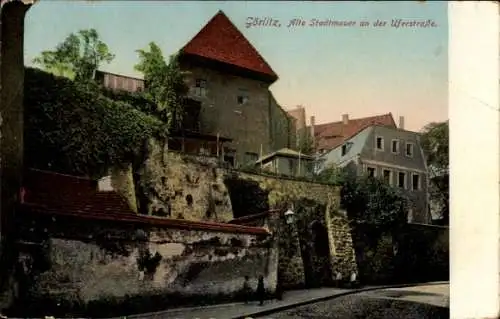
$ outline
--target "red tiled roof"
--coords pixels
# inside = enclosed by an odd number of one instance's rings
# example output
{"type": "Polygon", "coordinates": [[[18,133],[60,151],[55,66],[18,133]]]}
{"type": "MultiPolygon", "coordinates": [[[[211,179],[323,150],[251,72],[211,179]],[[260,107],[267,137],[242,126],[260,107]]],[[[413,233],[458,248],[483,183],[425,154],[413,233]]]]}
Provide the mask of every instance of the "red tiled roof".
{"type": "Polygon", "coordinates": [[[367,127],[374,125],[378,125],[396,127],[394,120],[391,113],[369,117],[353,119],[349,119],[346,126],[342,121],[315,125],[314,128],[314,132],[317,150],[323,149],[326,150],[335,148],[340,145],[346,140],[352,137],[367,127]]]}
{"type": "Polygon", "coordinates": [[[219,11],[179,52],[194,55],[236,66],[273,77],[277,80],[277,75],[259,53],[223,12],[219,11]]]}
{"type": "Polygon", "coordinates": [[[125,198],[113,191],[107,192],[98,191],[96,181],[85,178],[32,169],[25,173],[23,187],[21,191],[21,208],[31,212],[47,215],[55,215],[96,220],[109,220],[121,222],[128,222],[159,227],[168,227],[182,229],[212,231],[261,235],[268,235],[269,233],[266,229],[259,227],[252,227],[240,225],[172,219],[135,214],[130,208],[125,198]]]}
{"type": "Polygon", "coordinates": [[[23,203],[30,204],[66,212],[74,212],[82,214],[109,213],[123,215],[135,215],[135,213],[129,206],[125,198],[115,192],[100,192],[97,188],[97,181],[86,178],[66,175],[53,172],[37,170],[32,169],[26,172],[24,176],[24,186],[23,184],[24,196],[23,203]]]}

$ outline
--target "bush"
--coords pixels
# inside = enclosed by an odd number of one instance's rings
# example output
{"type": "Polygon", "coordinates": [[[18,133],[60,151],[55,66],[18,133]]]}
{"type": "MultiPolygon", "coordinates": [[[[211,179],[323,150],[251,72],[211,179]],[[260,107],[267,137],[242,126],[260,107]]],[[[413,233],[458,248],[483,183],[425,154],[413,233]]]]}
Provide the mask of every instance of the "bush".
{"type": "Polygon", "coordinates": [[[27,166],[42,169],[48,169],[71,174],[98,176],[106,171],[109,167],[134,161],[141,153],[146,141],[150,138],[162,132],[164,124],[156,118],[142,112],[125,102],[114,101],[103,95],[101,89],[94,83],[79,84],[65,78],[57,77],[37,69],[27,68],[25,74],[25,158],[27,166]]]}

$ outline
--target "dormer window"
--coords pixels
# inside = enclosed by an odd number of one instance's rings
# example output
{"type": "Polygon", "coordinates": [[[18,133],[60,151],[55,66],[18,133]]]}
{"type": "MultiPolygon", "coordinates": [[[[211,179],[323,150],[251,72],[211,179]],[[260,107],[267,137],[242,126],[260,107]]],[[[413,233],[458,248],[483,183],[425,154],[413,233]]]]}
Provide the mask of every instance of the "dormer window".
{"type": "Polygon", "coordinates": [[[376,137],[376,149],[379,150],[384,150],[384,141],[383,137],[378,137],[380,136],[376,137]]]}
{"type": "Polygon", "coordinates": [[[341,150],[341,156],[345,156],[347,152],[347,144],[343,144],[345,145],[342,145],[341,150]]]}

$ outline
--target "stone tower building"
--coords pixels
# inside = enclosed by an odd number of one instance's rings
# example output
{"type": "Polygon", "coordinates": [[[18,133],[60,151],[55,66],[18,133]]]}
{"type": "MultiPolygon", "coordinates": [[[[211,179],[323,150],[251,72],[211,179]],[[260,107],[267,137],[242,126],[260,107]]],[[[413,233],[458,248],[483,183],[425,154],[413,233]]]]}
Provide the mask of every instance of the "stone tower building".
{"type": "Polygon", "coordinates": [[[189,71],[190,98],[201,102],[200,121],[200,131],[204,134],[219,135],[233,140],[224,148],[225,159],[237,166],[257,160],[260,156],[285,147],[295,147],[295,121],[279,106],[269,88],[279,77],[252,45],[223,12],[219,11],[179,52],[179,59],[182,70],[189,71]]]}

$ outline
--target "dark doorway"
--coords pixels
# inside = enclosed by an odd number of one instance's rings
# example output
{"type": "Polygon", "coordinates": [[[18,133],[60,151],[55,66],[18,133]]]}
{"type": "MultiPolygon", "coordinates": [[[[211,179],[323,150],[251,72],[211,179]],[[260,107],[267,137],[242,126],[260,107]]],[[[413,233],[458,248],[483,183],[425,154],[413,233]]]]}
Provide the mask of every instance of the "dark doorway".
{"type": "Polygon", "coordinates": [[[310,224],[309,229],[310,238],[309,245],[310,249],[306,257],[309,259],[305,266],[311,267],[307,272],[306,281],[307,286],[314,287],[329,286],[332,282],[332,278],[330,256],[330,248],[328,234],[326,227],[319,221],[315,220],[310,224]]]}

